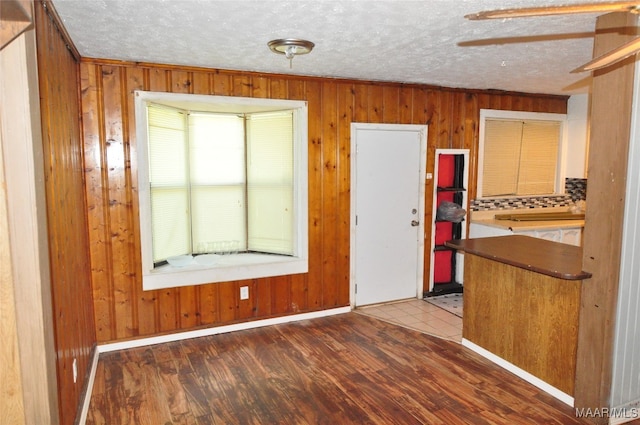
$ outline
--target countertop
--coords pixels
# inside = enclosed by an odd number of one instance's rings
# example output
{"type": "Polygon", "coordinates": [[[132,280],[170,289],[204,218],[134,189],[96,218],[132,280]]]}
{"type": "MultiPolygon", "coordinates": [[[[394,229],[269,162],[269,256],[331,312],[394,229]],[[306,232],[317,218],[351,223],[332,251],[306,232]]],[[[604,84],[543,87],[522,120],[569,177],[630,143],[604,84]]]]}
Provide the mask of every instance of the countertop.
{"type": "Polygon", "coordinates": [[[580,247],[522,235],[511,235],[505,236],[446,241],[448,247],[456,249],[485,258],[561,279],[570,280],[579,280],[589,278],[592,274],[582,270],[582,248],[580,247]]]}
{"type": "Polygon", "coordinates": [[[555,220],[533,221],[497,220],[493,217],[497,214],[503,214],[507,213],[516,214],[539,213],[549,213],[558,211],[563,212],[568,210],[564,208],[554,208],[552,209],[534,209],[512,210],[502,210],[475,212],[471,214],[471,223],[515,231],[542,230],[548,229],[571,228],[575,228],[584,227],[584,219],[572,220],[555,220]]]}

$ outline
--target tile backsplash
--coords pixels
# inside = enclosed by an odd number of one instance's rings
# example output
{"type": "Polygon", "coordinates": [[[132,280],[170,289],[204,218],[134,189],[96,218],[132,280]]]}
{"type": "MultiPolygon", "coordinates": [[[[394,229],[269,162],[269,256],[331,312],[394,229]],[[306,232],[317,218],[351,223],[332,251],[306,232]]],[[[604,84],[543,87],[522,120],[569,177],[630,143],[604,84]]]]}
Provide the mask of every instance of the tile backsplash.
{"type": "Polygon", "coordinates": [[[561,195],[556,195],[532,197],[488,198],[471,200],[470,211],[502,210],[507,209],[544,208],[562,207],[571,206],[577,201],[586,199],[586,191],[587,179],[571,178],[565,179],[565,194],[561,195]]]}
{"type": "Polygon", "coordinates": [[[565,178],[565,194],[571,195],[571,198],[574,202],[582,200],[586,200],[587,179],[579,178],[565,178]]]}

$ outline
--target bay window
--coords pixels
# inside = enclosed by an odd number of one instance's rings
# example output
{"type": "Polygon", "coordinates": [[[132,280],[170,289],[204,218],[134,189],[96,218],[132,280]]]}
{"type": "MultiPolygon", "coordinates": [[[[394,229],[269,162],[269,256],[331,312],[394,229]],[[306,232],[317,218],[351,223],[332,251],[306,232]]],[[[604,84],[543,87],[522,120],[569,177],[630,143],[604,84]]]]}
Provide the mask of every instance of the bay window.
{"type": "Polygon", "coordinates": [[[306,106],[305,102],[144,92],[136,92],[136,113],[138,129],[139,193],[143,267],[143,288],[150,289],[307,272],[306,139],[306,106]],[[193,257],[193,261],[180,268],[166,263],[177,256],[193,257]],[[196,261],[200,255],[216,258],[208,263],[196,261]]]}

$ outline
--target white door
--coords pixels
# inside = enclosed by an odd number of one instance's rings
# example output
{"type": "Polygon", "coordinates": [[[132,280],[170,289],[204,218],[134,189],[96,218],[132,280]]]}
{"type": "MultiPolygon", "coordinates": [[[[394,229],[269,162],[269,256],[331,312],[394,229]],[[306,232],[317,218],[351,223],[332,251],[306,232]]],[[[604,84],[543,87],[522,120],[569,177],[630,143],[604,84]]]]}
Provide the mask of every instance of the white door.
{"type": "Polygon", "coordinates": [[[352,230],[351,235],[352,305],[359,306],[422,296],[424,251],[424,229],[422,221],[424,208],[424,173],[426,158],[426,127],[413,125],[354,124],[352,126],[352,230]]]}

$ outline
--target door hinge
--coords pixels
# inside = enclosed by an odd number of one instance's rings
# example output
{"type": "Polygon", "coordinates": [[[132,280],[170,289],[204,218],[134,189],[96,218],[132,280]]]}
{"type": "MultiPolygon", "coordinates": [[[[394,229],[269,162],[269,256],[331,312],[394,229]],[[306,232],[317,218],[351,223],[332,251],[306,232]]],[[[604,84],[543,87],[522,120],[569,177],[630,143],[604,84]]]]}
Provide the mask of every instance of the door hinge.
{"type": "Polygon", "coordinates": [[[357,284],[354,285],[355,290],[355,294],[357,294],[357,284]]]}
{"type": "Polygon", "coordinates": [[[357,227],[358,223],[358,217],[356,214],[355,219],[355,224],[357,227]]]}

